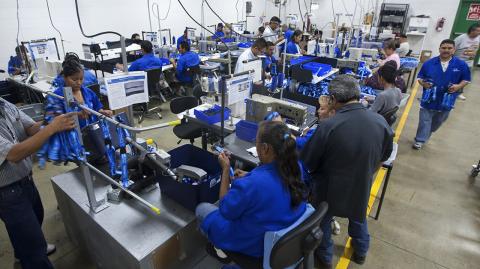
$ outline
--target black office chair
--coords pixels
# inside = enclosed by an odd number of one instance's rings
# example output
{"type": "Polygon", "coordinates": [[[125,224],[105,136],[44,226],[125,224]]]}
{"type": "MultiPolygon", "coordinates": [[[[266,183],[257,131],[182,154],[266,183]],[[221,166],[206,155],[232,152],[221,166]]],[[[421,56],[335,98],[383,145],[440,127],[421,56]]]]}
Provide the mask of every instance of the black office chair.
{"type": "Polygon", "coordinates": [[[192,77],[192,82],[190,83],[181,83],[181,86],[183,86],[185,90],[185,95],[190,96],[193,94],[193,90],[196,85],[200,85],[200,78],[201,70],[199,65],[195,65],[197,66],[187,67],[187,68],[185,72],[188,76],[192,77]]]}
{"type": "MultiPolygon", "coordinates": [[[[282,269],[293,265],[303,259],[297,268],[302,264],[304,269],[314,269],[314,250],[320,245],[323,235],[320,224],[325,216],[328,209],[328,205],[326,202],[322,202],[311,216],[304,220],[301,224],[294,228],[279,239],[273,247],[270,257],[270,267],[273,269],[282,269]]],[[[238,253],[226,251],[227,256],[233,260],[238,265],[242,268],[249,269],[263,269],[263,259],[251,257],[238,253]]]]}
{"type": "Polygon", "coordinates": [[[385,119],[390,126],[393,126],[397,118],[396,113],[399,109],[399,107],[397,106],[381,114],[385,119]]]}
{"type": "Polygon", "coordinates": [[[154,115],[158,116],[159,119],[162,119],[162,115],[160,114],[161,108],[159,105],[154,107],[150,107],[150,100],[157,100],[161,103],[166,101],[161,92],[159,84],[162,73],[162,68],[155,68],[146,70],[145,71],[147,74],[148,91],[149,97],[149,102],[141,104],[133,108],[140,113],[138,123],[142,123],[145,118],[154,115]]]}
{"type": "MultiPolygon", "coordinates": [[[[174,126],[173,131],[176,136],[181,139],[176,143],[178,144],[184,139],[189,139],[191,144],[193,144],[195,138],[198,138],[202,136],[202,130],[201,126],[191,122],[186,121],[185,117],[181,120],[181,124],[174,126]]],[[[184,112],[197,106],[199,103],[196,97],[190,96],[186,96],[182,97],[173,98],[170,102],[170,109],[172,113],[177,114],[184,112]]]]}

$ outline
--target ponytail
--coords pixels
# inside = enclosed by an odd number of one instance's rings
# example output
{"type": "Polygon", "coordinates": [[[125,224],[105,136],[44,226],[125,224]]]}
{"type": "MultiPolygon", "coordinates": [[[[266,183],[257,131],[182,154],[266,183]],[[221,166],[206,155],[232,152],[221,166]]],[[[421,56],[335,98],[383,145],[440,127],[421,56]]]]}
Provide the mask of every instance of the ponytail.
{"type": "Polygon", "coordinates": [[[276,157],[276,167],[279,172],[283,184],[289,191],[291,198],[291,207],[297,207],[303,201],[306,199],[307,193],[307,189],[301,178],[301,173],[298,161],[298,155],[296,149],[296,141],[287,126],[283,122],[265,121],[260,123],[259,133],[260,132],[259,138],[261,143],[266,143],[272,147],[276,157]]]}
{"type": "Polygon", "coordinates": [[[65,58],[62,64],[62,71],[60,74],[66,77],[76,74],[78,72],[83,71],[83,68],[80,62],[78,55],[72,52],[70,52],[65,55],[65,58]]]}

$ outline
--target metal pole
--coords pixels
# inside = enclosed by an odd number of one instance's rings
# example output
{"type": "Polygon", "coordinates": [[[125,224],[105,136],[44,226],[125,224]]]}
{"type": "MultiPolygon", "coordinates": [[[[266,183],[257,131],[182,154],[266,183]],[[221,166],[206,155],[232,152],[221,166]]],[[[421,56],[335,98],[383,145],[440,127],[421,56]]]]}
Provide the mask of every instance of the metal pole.
{"type": "Polygon", "coordinates": [[[226,79],[224,78],[222,78],[220,82],[221,92],[221,132],[221,141],[220,143],[223,148],[224,146],[224,125],[225,125],[224,121],[225,101],[226,83],[226,79]]]}
{"type": "MultiPolygon", "coordinates": [[[[96,213],[97,213],[109,206],[106,203],[105,199],[97,201],[94,190],[93,185],[93,180],[89,170],[87,166],[85,165],[86,161],[86,155],[81,156],[85,161],[80,163],[80,168],[83,175],[84,180],[90,209],[96,213]]],[[[69,87],[64,87],[64,95],[65,97],[64,101],[67,111],[69,111],[70,105],[74,100],[72,89],[69,87]]],[[[75,130],[77,133],[79,141],[83,148],[83,143],[82,134],[79,125],[78,116],[75,114],[74,118],[76,125],[75,130]]]]}
{"type": "Polygon", "coordinates": [[[151,17],[150,6],[150,2],[151,1],[147,0],[148,16],[149,22],[150,32],[152,32],[152,28],[151,17]]]}
{"type": "MultiPolygon", "coordinates": [[[[121,49],[121,54],[124,72],[124,74],[128,75],[128,64],[126,50],[125,37],[123,36],[120,37],[121,49]]],[[[135,126],[134,116],[132,107],[128,105],[127,110],[127,117],[130,123],[134,126],[135,126]]],[[[132,134],[134,139],[135,139],[135,134],[132,134]]]]}

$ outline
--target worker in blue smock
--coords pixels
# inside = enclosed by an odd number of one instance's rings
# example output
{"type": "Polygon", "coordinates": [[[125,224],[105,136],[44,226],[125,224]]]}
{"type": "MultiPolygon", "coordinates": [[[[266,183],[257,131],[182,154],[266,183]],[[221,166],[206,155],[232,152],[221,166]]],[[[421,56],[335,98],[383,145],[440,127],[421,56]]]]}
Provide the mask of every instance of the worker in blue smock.
{"type": "Polygon", "coordinates": [[[189,45],[191,45],[191,41],[188,37],[188,33],[187,29],[185,29],[183,35],[178,38],[177,41],[177,50],[181,49],[180,48],[180,43],[184,42],[184,41],[188,42],[189,45]]]}
{"type": "Polygon", "coordinates": [[[175,71],[175,76],[178,81],[182,83],[193,83],[193,76],[188,71],[189,68],[200,65],[200,59],[197,53],[190,51],[190,45],[185,41],[180,44],[179,51],[180,55],[177,61],[170,59],[170,60],[174,67],[175,71]]]}
{"type": "Polygon", "coordinates": [[[264,72],[266,73],[270,73],[271,71],[272,64],[277,64],[278,61],[277,60],[274,55],[275,51],[275,44],[274,46],[273,42],[267,41],[266,44],[265,57],[262,58],[262,67],[264,72]]]}
{"type": "Polygon", "coordinates": [[[460,91],[471,81],[471,75],[470,70],[466,62],[457,57],[453,56],[455,52],[455,44],[453,40],[447,39],[441,42],[439,50],[441,55],[430,59],[423,64],[418,75],[418,80],[423,89],[420,111],[419,112],[419,121],[415,141],[412,147],[418,150],[428,141],[432,133],[439,129],[442,123],[446,121],[450,112],[453,108],[460,91]]]}
{"type": "MultiPolygon", "coordinates": [[[[87,68],[83,68],[84,72],[83,84],[82,85],[87,87],[94,84],[98,84],[98,81],[95,75],[88,69],[87,68]]],[[[54,79],[51,84],[56,88],[64,87],[65,85],[64,77],[62,74],[58,74],[54,79]]],[[[70,62],[70,60],[74,60],[78,62],[80,65],[80,60],[77,54],[72,52],[70,52],[65,55],[65,59],[64,63],[66,62],[70,62]]]]}
{"type": "Polygon", "coordinates": [[[225,35],[223,31],[223,29],[224,25],[222,23],[218,23],[216,30],[216,31],[212,37],[212,40],[216,40],[220,38],[223,38],[225,35]]]}
{"type": "Polygon", "coordinates": [[[302,38],[303,32],[300,30],[295,30],[290,40],[287,45],[286,52],[288,54],[304,54],[304,51],[300,48],[299,44],[302,38]]]}
{"type": "MultiPolygon", "coordinates": [[[[283,24],[282,27],[282,31],[284,34],[284,38],[287,42],[292,39],[291,38],[294,32],[294,30],[290,29],[287,24],[283,24]]],[[[284,43],[279,46],[280,52],[281,53],[283,53],[285,48],[285,43],[284,43]]]]}
{"type": "MultiPolygon", "coordinates": [[[[139,59],[131,63],[130,68],[129,66],[128,71],[143,71],[154,68],[161,68],[162,66],[162,61],[157,57],[153,54],[153,46],[151,42],[145,40],[140,43],[141,49],[143,56],[139,59]]],[[[124,68],[122,64],[117,64],[116,67],[117,69],[122,70],[124,68]]]]}
{"type": "MultiPolygon", "coordinates": [[[[83,85],[84,71],[79,62],[71,57],[66,58],[62,64],[62,70],[61,74],[63,77],[65,82],[65,86],[72,88],[72,92],[75,99],[79,104],[83,104],[92,109],[109,117],[113,115],[112,111],[103,109],[103,107],[97,95],[91,90],[83,85]]],[[[56,115],[62,114],[66,112],[64,101],[58,98],[49,96],[47,99],[46,112],[47,114],[56,115]]],[[[84,110],[83,109],[79,115],[79,123],[81,128],[82,128],[91,123],[98,121],[98,117],[84,110]]],[[[58,95],[63,96],[63,87],[59,87],[53,92],[58,95]]]]}
{"type": "Polygon", "coordinates": [[[248,173],[240,170],[235,171],[235,176],[231,178],[229,157],[226,153],[219,154],[219,162],[222,168],[219,206],[207,203],[201,203],[195,211],[202,231],[213,244],[217,248],[224,250],[231,251],[254,257],[262,257],[264,249],[264,236],[266,231],[277,231],[289,227],[304,214],[306,207],[305,201],[307,192],[306,186],[301,180],[301,173],[295,148],[295,140],[286,125],[280,122],[266,121],[260,123],[256,139],[256,147],[259,158],[262,164],[248,173]]]}
{"type": "Polygon", "coordinates": [[[11,56],[8,62],[8,74],[11,75],[18,75],[22,72],[24,67],[22,58],[22,54],[26,55],[26,50],[24,46],[17,46],[15,49],[16,54],[15,56],[11,56]]]}

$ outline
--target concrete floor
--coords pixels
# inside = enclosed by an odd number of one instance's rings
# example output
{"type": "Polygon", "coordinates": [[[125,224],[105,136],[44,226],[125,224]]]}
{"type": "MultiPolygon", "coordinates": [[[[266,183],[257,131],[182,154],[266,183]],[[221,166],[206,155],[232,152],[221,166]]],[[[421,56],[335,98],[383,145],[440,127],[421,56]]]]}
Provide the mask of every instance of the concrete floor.
{"type": "MultiPolygon", "coordinates": [[[[480,107],[476,101],[480,99],[480,71],[476,71],[474,82],[467,91],[468,101],[458,101],[455,109],[446,123],[421,151],[412,150],[411,146],[418,122],[419,102],[415,100],[399,142],[399,153],[392,173],[380,219],[376,221],[370,217],[371,248],[365,265],[359,266],[351,262],[349,268],[410,268],[414,269],[445,268],[454,269],[479,268],[480,260],[480,183],[469,179],[470,166],[479,159],[480,139],[479,121],[480,107]]],[[[68,238],[56,202],[50,181],[52,176],[72,168],[74,166],[60,167],[50,165],[46,170],[42,171],[35,168],[33,172],[45,209],[44,233],[48,241],[57,244],[58,251],[50,257],[57,269],[96,268],[68,238]]],[[[14,265],[12,249],[4,227],[0,224],[0,268],[21,268],[14,265]]],[[[148,132],[143,136],[154,138],[159,146],[167,150],[176,147],[178,139],[174,136],[170,128],[148,132]]],[[[335,237],[335,264],[343,252],[347,237],[345,221],[340,219],[343,233],[335,237]]],[[[210,269],[221,268],[221,265],[209,257],[205,257],[193,268],[200,269],[210,269]]],[[[176,117],[165,110],[163,122],[176,117]]],[[[155,120],[147,120],[145,125],[152,124],[155,120]]]]}

